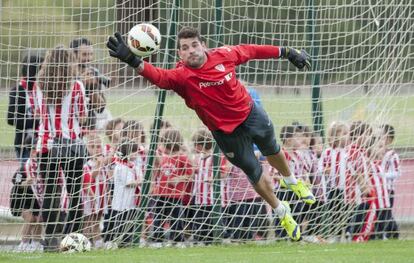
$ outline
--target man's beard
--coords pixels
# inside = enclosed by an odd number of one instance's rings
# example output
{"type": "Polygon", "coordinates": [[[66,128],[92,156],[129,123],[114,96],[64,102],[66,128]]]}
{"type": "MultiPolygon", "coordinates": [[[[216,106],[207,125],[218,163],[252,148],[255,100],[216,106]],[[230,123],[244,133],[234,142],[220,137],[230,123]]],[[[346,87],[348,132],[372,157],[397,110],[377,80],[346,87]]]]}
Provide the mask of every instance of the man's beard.
{"type": "Polygon", "coordinates": [[[196,59],[197,60],[194,60],[192,59],[188,61],[187,65],[193,68],[198,68],[202,65],[203,61],[203,57],[201,57],[197,56],[196,59]]]}

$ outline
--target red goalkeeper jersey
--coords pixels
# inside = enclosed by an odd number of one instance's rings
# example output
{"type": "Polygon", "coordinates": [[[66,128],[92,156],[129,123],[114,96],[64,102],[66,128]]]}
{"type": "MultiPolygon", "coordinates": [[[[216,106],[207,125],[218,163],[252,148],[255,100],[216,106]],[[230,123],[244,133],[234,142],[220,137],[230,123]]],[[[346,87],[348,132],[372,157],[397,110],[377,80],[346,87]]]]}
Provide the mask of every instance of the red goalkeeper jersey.
{"type": "Polygon", "coordinates": [[[276,46],[264,45],[240,45],[236,46],[227,46],[207,51],[207,60],[203,66],[199,69],[191,68],[181,63],[179,67],[168,70],[155,67],[145,61],[144,70],[140,74],[156,85],[160,88],[173,90],[183,98],[187,106],[195,111],[199,117],[208,128],[213,131],[220,130],[226,133],[230,133],[245,120],[250,112],[253,102],[245,87],[240,83],[236,77],[236,66],[252,59],[280,58],[280,48],[276,46]]]}

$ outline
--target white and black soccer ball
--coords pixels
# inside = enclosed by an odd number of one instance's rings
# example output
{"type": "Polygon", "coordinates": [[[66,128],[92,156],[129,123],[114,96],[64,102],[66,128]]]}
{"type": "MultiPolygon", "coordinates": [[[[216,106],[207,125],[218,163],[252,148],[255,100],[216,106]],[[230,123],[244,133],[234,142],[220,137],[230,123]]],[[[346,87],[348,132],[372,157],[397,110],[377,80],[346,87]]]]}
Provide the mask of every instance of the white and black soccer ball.
{"type": "Polygon", "coordinates": [[[147,57],[158,51],[160,47],[161,39],[161,35],[158,29],[154,26],[150,24],[142,23],[144,24],[138,24],[131,28],[128,34],[127,42],[130,49],[134,54],[140,57],[147,57]]]}
{"type": "Polygon", "coordinates": [[[61,241],[60,246],[60,251],[66,253],[83,252],[92,250],[91,249],[91,244],[87,237],[79,233],[71,233],[67,235],[66,235],[64,239],[61,241]]]}

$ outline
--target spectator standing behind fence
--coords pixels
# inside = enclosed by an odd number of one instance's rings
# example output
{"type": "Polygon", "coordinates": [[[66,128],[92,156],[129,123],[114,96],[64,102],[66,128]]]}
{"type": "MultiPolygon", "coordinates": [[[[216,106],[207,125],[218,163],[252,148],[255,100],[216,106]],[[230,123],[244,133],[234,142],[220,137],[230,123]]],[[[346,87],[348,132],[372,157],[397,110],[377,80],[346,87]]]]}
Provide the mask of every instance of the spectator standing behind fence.
{"type": "Polygon", "coordinates": [[[86,117],[85,91],[83,83],[76,79],[75,62],[72,51],[61,45],[48,51],[38,75],[38,86],[36,90],[36,113],[40,119],[38,133],[38,151],[40,171],[45,181],[45,194],[42,209],[42,217],[45,224],[45,250],[56,251],[63,233],[77,232],[81,230],[82,218],[81,200],[80,196],[82,181],[82,169],[85,161],[86,151],[81,136],[81,125],[86,117]],[[67,217],[63,230],[59,218],[59,201],[60,191],[58,186],[61,167],[65,176],[65,184],[69,200],[67,217]]]}
{"type": "MultiPolygon", "coordinates": [[[[227,175],[226,181],[228,193],[227,194],[228,198],[227,213],[230,215],[227,222],[227,233],[233,241],[240,242],[252,240],[256,237],[258,232],[261,232],[266,214],[265,206],[263,201],[253,188],[244,172],[236,166],[232,165],[227,175]]],[[[268,176],[265,172],[262,176],[268,176]]]]}
{"type": "MultiPolygon", "coordinates": [[[[214,205],[222,206],[218,202],[217,204],[214,198],[214,192],[213,151],[213,138],[209,130],[203,128],[198,130],[193,136],[192,139],[196,155],[195,166],[196,164],[193,180],[193,209],[194,213],[193,218],[193,226],[194,240],[203,244],[211,244],[213,241],[214,216],[219,223],[218,219],[219,215],[215,214],[213,210],[214,205]]],[[[226,172],[226,159],[221,155],[220,170],[220,175],[224,177],[226,172]]],[[[225,198],[222,193],[221,198],[225,198]]]]}
{"type": "Polygon", "coordinates": [[[12,190],[11,203],[10,207],[13,215],[18,216],[22,216],[24,222],[21,234],[22,238],[21,242],[14,251],[17,252],[26,252],[43,251],[43,246],[41,242],[42,227],[41,223],[40,210],[43,200],[44,183],[42,179],[38,173],[37,168],[36,150],[33,144],[32,138],[27,138],[26,141],[30,146],[30,158],[26,161],[24,165],[19,168],[14,175],[12,181],[14,186],[12,190]]]}
{"type": "MultiPolygon", "coordinates": [[[[317,132],[313,132],[311,138],[309,148],[311,155],[313,166],[313,172],[310,176],[310,180],[313,187],[312,188],[315,197],[323,203],[326,203],[327,199],[327,187],[326,178],[324,174],[320,173],[318,167],[319,163],[324,147],[323,143],[322,138],[317,132]]],[[[318,204],[314,207],[317,207],[321,204],[318,204]]]]}
{"type": "MultiPolygon", "coordinates": [[[[109,228],[112,230],[112,236],[109,241],[115,242],[121,247],[131,245],[135,227],[135,223],[137,198],[137,188],[140,188],[143,177],[142,171],[140,169],[136,169],[134,162],[138,155],[138,145],[127,138],[123,138],[120,143],[117,149],[118,155],[115,162],[114,173],[114,189],[112,203],[112,221],[113,225],[109,228]]],[[[106,243],[106,247],[109,248],[113,246],[110,242],[106,243]]]]}
{"type": "Polygon", "coordinates": [[[384,138],[372,138],[370,147],[368,148],[369,166],[369,176],[372,187],[370,195],[369,202],[375,204],[375,224],[370,226],[369,230],[373,233],[366,239],[378,239],[383,240],[387,239],[386,237],[386,233],[388,226],[392,220],[392,216],[390,208],[390,200],[388,191],[387,186],[386,178],[381,166],[381,162],[384,156],[386,150],[385,146],[385,142],[384,138]]]}
{"type": "Polygon", "coordinates": [[[31,147],[25,148],[23,145],[27,137],[35,138],[34,133],[36,125],[36,121],[34,117],[34,111],[35,107],[34,102],[34,90],[37,73],[43,60],[43,57],[36,55],[27,55],[23,58],[21,72],[21,77],[17,85],[11,89],[9,96],[9,102],[7,116],[7,123],[10,125],[15,126],[15,134],[14,145],[17,159],[18,159],[22,165],[29,157],[31,147]]]}
{"type": "Polygon", "coordinates": [[[107,206],[104,210],[104,215],[103,228],[102,232],[104,237],[104,243],[111,241],[112,235],[112,231],[111,227],[114,225],[110,222],[113,222],[112,209],[112,201],[114,184],[113,181],[113,173],[115,166],[116,154],[117,148],[121,140],[122,129],[124,125],[124,121],[120,118],[116,118],[109,121],[106,125],[105,130],[105,134],[108,142],[105,146],[105,162],[108,166],[106,185],[107,190],[106,194],[107,200],[107,206]]]}
{"type": "Polygon", "coordinates": [[[112,117],[108,109],[106,109],[106,98],[104,94],[104,91],[110,84],[111,79],[100,73],[98,68],[91,66],[94,58],[94,51],[91,40],[81,37],[71,41],[69,46],[73,51],[76,60],[78,64],[78,76],[85,86],[85,91],[87,99],[88,115],[87,113],[88,118],[83,127],[89,130],[96,130],[94,129],[102,130],[105,128],[106,124],[112,117]]]}
{"type": "Polygon", "coordinates": [[[391,221],[387,229],[387,238],[399,238],[399,228],[392,214],[392,209],[394,205],[395,187],[395,180],[401,176],[400,159],[398,153],[389,147],[393,144],[395,137],[395,130],[393,126],[388,124],[384,124],[386,125],[381,126],[381,135],[385,141],[385,153],[382,162],[381,166],[383,171],[386,178],[389,195],[390,199],[390,205],[391,221]]]}
{"type": "Polygon", "coordinates": [[[364,241],[368,235],[364,230],[371,224],[373,224],[372,217],[369,217],[370,213],[375,212],[374,207],[369,202],[369,195],[372,191],[372,187],[369,180],[369,163],[367,155],[367,150],[370,144],[372,133],[372,127],[368,124],[361,121],[354,121],[350,127],[350,137],[351,143],[349,147],[346,184],[346,194],[354,207],[353,214],[346,231],[347,238],[357,241],[364,241]]]}
{"type": "Polygon", "coordinates": [[[83,177],[82,199],[84,218],[84,235],[89,238],[95,248],[99,248],[103,247],[103,242],[99,225],[104,211],[107,207],[108,201],[107,188],[108,166],[105,162],[105,155],[106,155],[103,143],[100,137],[95,133],[90,133],[84,137],[89,156],[88,160],[84,166],[83,177]]]}
{"type": "Polygon", "coordinates": [[[133,120],[125,121],[121,134],[123,138],[127,138],[133,142],[138,145],[138,149],[139,155],[135,160],[135,165],[137,169],[141,169],[143,173],[144,171],[145,173],[146,150],[145,145],[146,137],[144,127],[142,123],[138,121],[133,120]]]}
{"type": "Polygon", "coordinates": [[[327,136],[328,146],[322,153],[319,159],[317,175],[319,174],[325,178],[327,190],[327,208],[325,216],[330,223],[324,225],[325,228],[323,234],[333,240],[339,241],[341,234],[345,229],[348,218],[351,210],[350,205],[351,201],[345,190],[346,186],[348,156],[349,136],[349,128],[347,124],[339,122],[333,122],[328,129],[327,136]]]}
{"type": "Polygon", "coordinates": [[[164,153],[160,161],[160,166],[159,183],[154,190],[153,194],[157,197],[154,209],[154,215],[153,228],[154,226],[153,240],[159,244],[165,240],[165,236],[164,225],[169,218],[170,229],[171,227],[169,238],[172,242],[180,242],[184,241],[182,216],[184,215],[182,205],[183,199],[187,193],[186,192],[187,184],[193,173],[193,168],[190,160],[188,156],[182,152],[183,138],[181,134],[178,130],[170,128],[164,131],[161,136],[161,142],[163,146],[164,153]]]}

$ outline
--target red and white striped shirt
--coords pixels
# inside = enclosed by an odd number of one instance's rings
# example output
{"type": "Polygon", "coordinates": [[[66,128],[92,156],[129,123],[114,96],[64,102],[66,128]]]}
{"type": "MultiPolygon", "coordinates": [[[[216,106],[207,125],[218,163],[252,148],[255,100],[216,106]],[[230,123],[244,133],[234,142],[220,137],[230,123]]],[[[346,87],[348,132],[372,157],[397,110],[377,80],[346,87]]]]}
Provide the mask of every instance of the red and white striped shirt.
{"type": "Polygon", "coordinates": [[[309,171],[312,187],[313,194],[314,194],[317,199],[323,202],[327,202],[327,188],[326,177],[321,168],[320,170],[320,157],[318,158],[317,153],[311,150],[309,150],[305,152],[308,156],[308,164],[311,164],[306,167],[305,166],[305,170],[309,171]]]}
{"type": "Polygon", "coordinates": [[[286,159],[288,163],[291,172],[297,179],[301,179],[305,182],[310,182],[309,178],[309,174],[308,174],[306,169],[305,168],[305,161],[303,157],[300,153],[299,151],[294,151],[291,153],[286,152],[288,151],[284,151],[286,159]]]}
{"type": "Polygon", "coordinates": [[[301,150],[295,151],[300,157],[303,163],[303,168],[304,172],[308,174],[312,174],[315,173],[316,169],[316,161],[317,157],[315,155],[312,150],[308,149],[305,149],[301,150]]]}
{"type": "Polygon", "coordinates": [[[387,182],[382,169],[380,160],[374,160],[376,161],[371,161],[371,169],[370,178],[372,186],[374,186],[371,195],[371,197],[375,203],[377,208],[380,209],[388,208],[392,205],[390,205],[390,200],[387,187],[387,182]]]}
{"type": "MultiPolygon", "coordinates": [[[[221,201],[221,205],[223,208],[227,206],[229,202],[229,188],[227,178],[220,178],[220,185],[221,201]]],[[[226,158],[225,160],[227,160],[226,158]]]]}
{"type": "Polygon", "coordinates": [[[227,181],[228,199],[228,203],[245,201],[246,200],[252,200],[260,196],[258,195],[249,181],[247,175],[239,168],[235,166],[232,166],[228,174],[227,181]]]}
{"type": "Polygon", "coordinates": [[[107,209],[108,202],[107,197],[107,182],[108,175],[106,167],[102,167],[99,172],[95,178],[92,176],[92,172],[96,165],[95,161],[90,160],[83,166],[83,176],[82,199],[83,203],[84,215],[95,214],[107,209]],[[94,195],[89,195],[92,193],[94,195]]]}
{"type": "Polygon", "coordinates": [[[327,185],[329,188],[336,189],[345,190],[346,175],[347,167],[347,150],[342,148],[328,148],[323,151],[318,163],[318,173],[324,174],[326,177],[327,185]]]}
{"type": "Polygon", "coordinates": [[[388,150],[384,156],[382,162],[382,169],[384,173],[384,175],[387,181],[387,186],[389,191],[393,191],[395,187],[395,180],[401,175],[400,166],[400,160],[398,154],[393,150],[388,150]]]}
{"type": "MultiPolygon", "coordinates": [[[[299,152],[297,151],[290,153],[284,149],[283,150],[286,160],[288,163],[289,169],[292,175],[294,175],[297,179],[301,179],[305,182],[308,183],[310,182],[309,177],[310,176],[306,173],[305,168],[304,162],[299,152]]],[[[269,169],[269,173],[271,174],[278,173],[278,171],[274,168],[270,166],[269,169]]],[[[275,188],[279,188],[280,186],[279,181],[275,180],[275,188]]]]}
{"type": "Polygon", "coordinates": [[[25,162],[24,166],[24,170],[27,177],[27,178],[31,178],[35,181],[31,184],[31,188],[34,195],[40,207],[42,207],[43,202],[44,198],[44,193],[45,187],[43,179],[38,171],[38,167],[37,160],[35,159],[30,158],[25,162]]]}
{"type": "Polygon", "coordinates": [[[361,202],[366,201],[362,195],[360,186],[357,179],[357,176],[362,176],[365,183],[369,183],[369,176],[368,174],[369,170],[368,166],[369,162],[365,150],[355,144],[351,144],[348,150],[347,175],[345,184],[346,186],[345,193],[346,191],[346,201],[351,202],[358,204],[363,203],[361,202]]]}
{"type": "MultiPolygon", "coordinates": [[[[199,155],[197,159],[198,166],[196,170],[194,175],[193,186],[193,191],[194,201],[196,205],[214,205],[214,186],[213,181],[214,177],[213,168],[213,155],[209,155],[199,155]]],[[[224,191],[225,187],[222,181],[220,183],[222,204],[224,206],[226,197],[225,198],[224,191]]],[[[224,167],[226,159],[222,155],[221,160],[221,173],[225,172],[225,167],[224,167]]]]}
{"type": "Polygon", "coordinates": [[[87,112],[86,107],[85,89],[83,83],[78,80],[76,80],[67,94],[63,97],[60,105],[47,105],[41,89],[38,87],[36,90],[36,113],[38,113],[40,121],[38,129],[38,134],[39,138],[37,147],[37,151],[44,153],[50,150],[50,145],[55,138],[61,138],[75,140],[80,138],[81,134],[80,118],[85,117],[87,112]]]}

